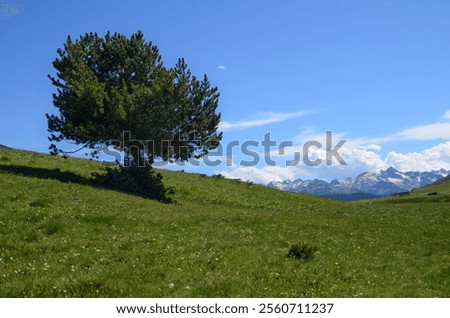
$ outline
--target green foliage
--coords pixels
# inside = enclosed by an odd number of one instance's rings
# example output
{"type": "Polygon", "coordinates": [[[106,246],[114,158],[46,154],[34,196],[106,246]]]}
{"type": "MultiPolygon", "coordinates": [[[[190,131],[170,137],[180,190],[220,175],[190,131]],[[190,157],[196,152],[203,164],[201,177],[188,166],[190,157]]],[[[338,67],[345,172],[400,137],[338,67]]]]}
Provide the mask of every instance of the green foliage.
{"type": "Polygon", "coordinates": [[[173,68],[166,68],[163,64],[158,48],[150,42],[145,42],[143,33],[139,31],[129,37],[116,33],[112,34],[108,32],[103,38],[94,33],[88,33],[73,41],[69,36],[63,48],[57,50],[58,56],[53,63],[57,76],[48,76],[58,92],[53,95],[53,103],[60,115],[47,114],[49,138],[53,143],[50,147],[52,154],[65,153],[54,144],[64,139],[94,149],[94,156],[101,145],[108,144],[133,156],[127,145],[120,142],[126,131],[130,132],[129,139],[138,141],[137,145],[150,159],[150,163],[158,157],[168,160],[186,160],[194,156],[201,156],[217,146],[222,136],[217,130],[221,115],[216,112],[219,95],[217,87],[212,87],[206,75],[200,80],[193,76],[182,58],[173,68]],[[150,141],[149,147],[144,150],[142,146],[146,141],[150,141]],[[171,140],[170,145],[163,141],[171,140]]]}
{"type": "Polygon", "coordinates": [[[143,167],[139,167],[135,165],[131,166],[120,166],[117,168],[105,167],[105,173],[93,173],[94,179],[94,183],[103,187],[112,189],[131,194],[153,199],[165,203],[169,203],[173,200],[168,196],[174,193],[173,189],[165,187],[162,182],[163,177],[160,173],[156,173],[154,169],[149,165],[143,167]]]}
{"type": "Polygon", "coordinates": [[[313,259],[314,258],[314,254],[317,250],[316,246],[309,246],[311,245],[304,241],[301,241],[296,243],[291,246],[287,255],[288,258],[295,258],[293,259],[308,261],[313,259]]]}

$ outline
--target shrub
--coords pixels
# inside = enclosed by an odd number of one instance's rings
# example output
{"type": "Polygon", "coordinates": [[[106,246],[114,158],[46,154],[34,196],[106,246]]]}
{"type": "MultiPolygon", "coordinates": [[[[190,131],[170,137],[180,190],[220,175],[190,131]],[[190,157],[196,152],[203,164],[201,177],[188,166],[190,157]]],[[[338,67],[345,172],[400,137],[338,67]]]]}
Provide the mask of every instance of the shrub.
{"type": "Polygon", "coordinates": [[[37,207],[42,208],[50,206],[50,200],[46,198],[39,198],[29,203],[29,206],[32,207],[37,207]]]}
{"type": "Polygon", "coordinates": [[[287,255],[288,258],[292,258],[300,260],[306,260],[304,261],[312,260],[317,249],[315,246],[310,246],[307,242],[301,241],[292,245],[287,255]]]}
{"type": "Polygon", "coordinates": [[[93,173],[93,180],[96,185],[107,188],[147,198],[153,199],[165,203],[173,202],[169,195],[174,193],[173,189],[165,187],[162,181],[162,175],[156,172],[150,164],[143,167],[133,165],[128,167],[119,166],[118,168],[107,167],[104,169],[107,173],[93,173]]]}
{"type": "Polygon", "coordinates": [[[410,192],[398,192],[400,193],[395,193],[392,195],[393,197],[402,196],[406,196],[410,194],[410,192]]]}
{"type": "Polygon", "coordinates": [[[50,236],[51,235],[64,231],[64,226],[62,223],[55,220],[50,220],[44,224],[41,228],[44,233],[45,234],[50,236]]]}

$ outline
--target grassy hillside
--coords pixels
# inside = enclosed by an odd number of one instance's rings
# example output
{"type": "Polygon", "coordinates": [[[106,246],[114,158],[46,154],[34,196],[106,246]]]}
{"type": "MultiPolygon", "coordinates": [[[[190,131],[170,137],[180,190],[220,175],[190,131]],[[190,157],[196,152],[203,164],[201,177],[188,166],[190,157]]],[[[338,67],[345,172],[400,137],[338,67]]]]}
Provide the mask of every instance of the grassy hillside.
{"type": "Polygon", "coordinates": [[[405,203],[409,202],[416,203],[446,203],[450,211],[450,175],[429,185],[412,191],[407,195],[400,196],[396,197],[387,198],[384,200],[394,203],[405,203]]]}
{"type": "Polygon", "coordinates": [[[235,181],[178,172],[163,171],[165,184],[175,187],[175,204],[165,204],[118,192],[92,187],[89,180],[91,172],[100,170],[100,163],[78,159],[63,159],[40,154],[0,148],[0,297],[450,297],[450,207],[448,202],[408,202],[370,201],[358,203],[343,203],[305,195],[288,193],[235,181]],[[290,246],[297,241],[305,241],[317,247],[315,258],[308,262],[286,258],[290,246]]]}
{"type": "Polygon", "coordinates": [[[450,195],[450,176],[448,176],[435,182],[425,187],[418,189],[414,191],[416,195],[427,194],[433,192],[438,192],[438,194],[446,195],[450,195]]]}

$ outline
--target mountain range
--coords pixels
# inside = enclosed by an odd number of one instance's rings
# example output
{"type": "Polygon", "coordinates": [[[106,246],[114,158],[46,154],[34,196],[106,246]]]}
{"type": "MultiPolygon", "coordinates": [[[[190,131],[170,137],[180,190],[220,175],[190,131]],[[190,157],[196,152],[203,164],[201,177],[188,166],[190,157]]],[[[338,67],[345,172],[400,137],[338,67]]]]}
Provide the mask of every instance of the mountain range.
{"type": "Polygon", "coordinates": [[[268,184],[269,187],[290,192],[295,192],[304,193],[332,198],[338,200],[347,201],[388,196],[397,193],[411,191],[412,189],[422,187],[449,175],[450,175],[450,170],[441,169],[428,172],[421,172],[415,171],[401,172],[391,167],[387,169],[374,172],[368,172],[361,174],[356,177],[351,177],[343,179],[336,179],[329,182],[317,179],[311,180],[306,180],[298,179],[293,181],[287,180],[279,182],[273,181],[268,184]]]}

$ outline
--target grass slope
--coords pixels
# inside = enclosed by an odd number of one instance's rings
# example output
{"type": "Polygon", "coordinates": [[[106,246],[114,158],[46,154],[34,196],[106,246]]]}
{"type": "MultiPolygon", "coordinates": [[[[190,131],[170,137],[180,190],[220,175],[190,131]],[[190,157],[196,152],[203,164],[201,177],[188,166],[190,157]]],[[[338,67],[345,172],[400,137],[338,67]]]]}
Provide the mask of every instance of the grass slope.
{"type": "Polygon", "coordinates": [[[66,159],[33,153],[0,148],[0,297],[450,297],[450,211],[448,202],[405,202],[373,201],[345,203],[299,194],[288,193],[235,181],[178,172],[162,171],[165,183],[175,188],[176,204],[165,204],[122,193],[89,186],[90,173],[100,169],[100,163],[77,159],[66,159]],[[308,262],[286,258],[290,246],[301,239],[317,247],[316,257],[308,262]]]}
{"type": "Polygon", "coordinates": [[[405,203],[409,202],[418,203],[446,203],[450,212],[450,175],[422,188],[415,189],[407,195],[396,197],[386,198],[385,200],[392,203],[405,203]]]}

